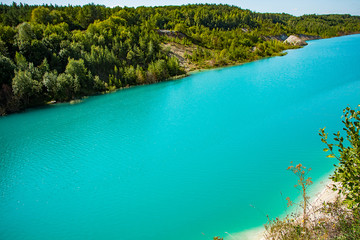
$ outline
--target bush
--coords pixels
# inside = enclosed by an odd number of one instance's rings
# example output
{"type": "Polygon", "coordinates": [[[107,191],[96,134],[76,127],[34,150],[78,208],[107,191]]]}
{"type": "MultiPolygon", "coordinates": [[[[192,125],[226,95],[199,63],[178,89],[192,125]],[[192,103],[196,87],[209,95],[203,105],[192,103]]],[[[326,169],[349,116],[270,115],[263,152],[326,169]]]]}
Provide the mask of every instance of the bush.
{"type": "MultiPolygon", "coordinates": [[[[308,184],[304,177],[308,171],[300,164],[295,167],[291,166],[288,169],[293,171],[299,178],[298,185],[302,191],[303,203],[301,206],[304,210],[302,216],[294,213],[284,219],[280,219],[270,220],[265,226],[266,231],[264,235],[266,239],[332,239],[343,240],[348,239],[355,240],[360,239],[360,214],[359,210],[360,196],[360,117],[360,113],[359,109],[352,109],[348,106],[344,111],[343,129],[347,135],[344,139],[339,132],[333,134],[335,143],[329,143],[328,136],[324,128],[320,130],[321,141],[325,143],[328,147],[323,150],[330,153],[328,158],[335,158],[340,162],[335,167],[334,175],[330,176],[333,181],[339,183],[333,185],[333,190],[338,190],[338,195],[335,202],[325,203],[321,206],[307,211],[307,199],[306,189],[308,184]]],[[[290,205],[293,203],[288,199],[290,205]]]]}
{"type": "Polygon", "coordinates": [[[331,158],[335,158],[340,162],[335,167],[334,175],[330,177],[334,181],[340,183],[339,191],[345,195],[345,203],[351,208],[358,208],[360,201],[360,137],[359,133],[360,129],[360,112],[358,108],[354,110],[349,107],[344,109],[344,120],[341,122],[345,125],[343,129],[347,135],[344,142],[344,139],[339,132],[333,134],[335,143],[332,144],[328,142],[328,135],[325,131],[325,128],[321,129],[319,134],[322,138],[320,140],[328,146],[323,150],[331,153],[327,156],[331,158]]]}

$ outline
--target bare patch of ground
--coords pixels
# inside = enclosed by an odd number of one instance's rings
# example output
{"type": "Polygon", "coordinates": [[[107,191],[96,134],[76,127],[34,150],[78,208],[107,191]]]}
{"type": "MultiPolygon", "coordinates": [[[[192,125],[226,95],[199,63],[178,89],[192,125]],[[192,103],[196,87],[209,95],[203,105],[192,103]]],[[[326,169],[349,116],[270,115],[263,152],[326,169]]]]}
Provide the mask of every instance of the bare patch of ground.
{"type": "Polygon", "coordinates": [[[179,59],[179,62],[182,67],[184,67],[185,71],[187,72],[197,69],[197,65],[193,63],[188,59],[186,58],[186,54],[191,55],[196,48],[195,46],[188,46],[182,45],[178,43],[172,42],[167,42],[169,43],[165,43],[161,44],[161,45],[164,50],[168,49],[171,56],[174,56],[179,59]]]}

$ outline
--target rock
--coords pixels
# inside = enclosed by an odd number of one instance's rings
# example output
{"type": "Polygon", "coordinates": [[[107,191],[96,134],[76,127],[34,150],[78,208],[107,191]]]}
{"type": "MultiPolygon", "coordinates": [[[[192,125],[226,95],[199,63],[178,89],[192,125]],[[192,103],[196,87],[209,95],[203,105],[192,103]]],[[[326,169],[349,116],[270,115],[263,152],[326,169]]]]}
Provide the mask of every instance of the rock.
{"type": "Polygon", "coordinates": [[[298,35],[300,39],[306,41],[310,40],[314,40],[321,39],[321,38],[320,36],[316,36],[301,34],[298,35]]]}
{"type": "Polygon", "coordinates": [[[169,37],[183,39],[181,38],[185,38],[188,36],[186,35],[185,34],[178,31],[167,30],[161,29],[156,29],[155,31],[160,35],[165,35],[169,37]]]}
{"type": "Polygon", "coordinates": [[[279,36],[278,35],[279,39],[281,39],[283,41],[284,41],[289,37],[285,34],[283,34],[279,36]]]}
{"type": "Polygon", "coordinates": [[[266,41],[274,40],[283,41],[287,39],[289,37],[285,34],[281,34],[283,35],[269,36],[262,36],[262,38],[266,41]]]}
{"type": "MultiPolygon", "coordinates": [[[[285,41],[289,38],[288,37],[286,34],[280,34],[282,35],[266,36],[262,36],[262,39],[266,41],[276,40],[284,42],[285,41]]],[[[290,35],[293,36],[297,37],[301,40],[305,41],[312,40],[321,39],[321,37],[319,36],[308,35],[302,34],[298,34],[294,35],[290,35]]],[[[307,45],[306,43],[303,45],[307,45]]],[[[295,43],[294,45],[296,45],[295,43]]]]}
{"type": "Polygon", "coordinates": [[[295,35],[291,35],[283,42],[298,46],[303,46],[307,45],[307,43],[299,37],[295,35]]]}

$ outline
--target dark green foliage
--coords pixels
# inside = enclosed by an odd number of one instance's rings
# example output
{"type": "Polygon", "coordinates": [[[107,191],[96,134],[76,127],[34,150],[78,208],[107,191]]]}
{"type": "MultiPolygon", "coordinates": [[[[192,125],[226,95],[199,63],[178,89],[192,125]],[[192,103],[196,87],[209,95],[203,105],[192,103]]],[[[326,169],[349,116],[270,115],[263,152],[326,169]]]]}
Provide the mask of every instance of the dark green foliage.
{"type": "Polygon", "coordinates": [[[8,58],[0,54],[0,86],[1,88],[2,84],[8,84],[10,85],[14,76],[15,64],[8,58]]]}
{"type": "Polygon", "coordinates": [[[130,85],[152,83],[165,80],[173,76],[184,74],[184,59],[181,63],[170,50],[164,50],[162,44],[172,42],[194,49],[185,55],[196,68],[206,68],[250,61],[265,57],[280,55],[283,50],[293,47],[279,41],[269,40],[268,36],[298,33],[319,35],[327,37],[360,31],[360,18],[347,15],[311,15],[296,17],[286,14],[262,14],[227,5],[191,5],[179,6],[124,8],[118,7],[110,8],[92,4],[81,6],[55,6],[51,5],[35,6],[13,3],[11,6],[0,4],[0,40],[1,68],[0,83],[14,83],[13,89],[14,97],[26,103],[41,103],[51,100],[64,101],[101,91],[111,90],[130,85]],[[20,89],[27,84],[34,84],[34,87],[24,87],[24,95],[20,89]],[[24,77],[30,77],[26,82],[24,77]],[[14,77],[14,81],[8,80],[14,77]]]}

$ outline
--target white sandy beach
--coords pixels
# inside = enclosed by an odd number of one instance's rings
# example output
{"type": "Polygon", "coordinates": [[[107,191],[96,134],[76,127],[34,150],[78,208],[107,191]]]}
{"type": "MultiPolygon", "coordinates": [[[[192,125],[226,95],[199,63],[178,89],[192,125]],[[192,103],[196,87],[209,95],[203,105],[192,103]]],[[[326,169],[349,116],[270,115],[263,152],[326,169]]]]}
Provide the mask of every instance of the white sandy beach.
{"type": "MultiPolygon", "coordinates": [[[[310,211],[315,212],[322,206],[324,202],[334,202],[337,196],[337,192],[332,190],[332,186],[334,182],[330,180],[328,176],[318,183],[315,189],[310,193],[312,196],[310,201],[311,203],[310,211]]],[[[224,237],[225,240],[262,240],[266,239],[263,236],[265,230],[263,226],[261,227],[255,228],[240,232],[235,234],[231,234],[227,233],[224,237]]]]}

